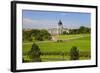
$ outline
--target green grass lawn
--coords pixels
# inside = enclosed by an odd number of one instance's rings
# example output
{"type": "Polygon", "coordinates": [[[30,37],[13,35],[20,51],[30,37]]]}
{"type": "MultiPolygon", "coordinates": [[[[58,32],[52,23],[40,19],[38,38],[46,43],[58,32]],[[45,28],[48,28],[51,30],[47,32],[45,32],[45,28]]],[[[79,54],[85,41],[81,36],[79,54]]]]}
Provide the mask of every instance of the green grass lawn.
{"type": "MultiPolygon", "coordinates": [[[[81,35],[83,34],[79,34],[77,35],[62,35],[58,37],[59,36],[54,36],[57,38],[62,39],[62,40],[71,38],[75,37],[79,37],[81,38],[79,38],[66,41],[59,42],[49,41],[44,41],[46,42],[42,41],[39,41],[35,42],[39,47],[42,53],[43,52],[64,52],[62,53],[66,52],[70,52],[70,50],[72,47],[73,46],[77,46],[77,48],[78,48],[80,52],[89,52],[90,55],[91,48],[90,45],[91,47],[90,42],[90,38],[89,34],[85,34],[81,35]],[[79,36],[84,36],[86,37],[81,37],[79,36]]],[[[33,43],[34,42],[30,42],[24,43],[23,41],[23,53],[28,53],[26,52],[30,51],[31,47],[33,43]]],[[[62,58],[62,56],[41,56],[43,62],[44,61],[49,61],[45,59],[48,57],[49,58],[62,58]]],[[[67,56],[65,56],[65,59],[67,60],[70,58],[67,56]]],[[[79,59],[89,59],[87,58],[82,58],[82,57],[79,59]]]]}
{"type": "Polygon", "coordinates": [[[90,34],[74,34],[72,35],[60,35],[54,36],[54,37],[62,40],[67,39],[79,37],[90,36],[90,34]]]}

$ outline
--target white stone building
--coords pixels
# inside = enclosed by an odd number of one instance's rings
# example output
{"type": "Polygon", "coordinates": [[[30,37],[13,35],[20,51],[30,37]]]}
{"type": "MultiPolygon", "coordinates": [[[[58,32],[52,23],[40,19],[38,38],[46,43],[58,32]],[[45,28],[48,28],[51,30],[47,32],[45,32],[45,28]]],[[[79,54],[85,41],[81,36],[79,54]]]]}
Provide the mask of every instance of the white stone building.
{"type": "Polygon", "coordinates": [[[63,28],[63,25],[60,19],[57,26],[57,28],[54,28],[48,29],[48,32],[52,35],[59,35],[63,34],[64,30],[66,33],[69,33],[69,30],[67,28],[63,28]]]}

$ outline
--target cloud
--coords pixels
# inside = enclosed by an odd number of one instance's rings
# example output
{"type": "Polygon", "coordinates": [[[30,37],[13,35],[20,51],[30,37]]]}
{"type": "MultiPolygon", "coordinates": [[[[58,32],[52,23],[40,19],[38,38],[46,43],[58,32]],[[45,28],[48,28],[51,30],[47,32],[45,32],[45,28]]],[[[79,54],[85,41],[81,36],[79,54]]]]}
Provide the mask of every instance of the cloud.
{"type": "MultiPolygon", "coordinates": [[[[44,19],[38,20],[40,19],[37,20],[35,19],[23,18],[23,28],[26,29],[30,28],[31,29],[44,29],[57,28],[58,20],[49,20],[45,19],[44,21],[44,19]]],[[[79,27],[84,25],[78,23],[77,24],[73,24],[73,22],[69,21],[64,22],[63,20],[62,24],[63,22],[63,27],[66,28],[70,28],[68,29],[73,28],[79,28],[79,27]]],[[[88,23],[86,26],[86,24],[83,26],[90,27],[90,25],[88,23]]]]}
{"type": "Polygon", "coordinates": [[[42,20],[35,20],[27,18],[23,18],[23,28],[27,28],[40,29],[46,28],[46,29],[50,28],[54,28],[57,27],[57,21],[44,20],[40,19],[42,20]]]}

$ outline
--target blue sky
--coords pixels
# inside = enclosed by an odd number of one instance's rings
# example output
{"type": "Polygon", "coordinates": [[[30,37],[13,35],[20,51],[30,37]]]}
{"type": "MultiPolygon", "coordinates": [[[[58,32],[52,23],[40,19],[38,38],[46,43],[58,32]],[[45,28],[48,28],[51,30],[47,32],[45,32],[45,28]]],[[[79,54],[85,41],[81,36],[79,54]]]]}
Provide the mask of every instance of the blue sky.
{"type": "Polygon", "coordinates": [[[83,26],[90,27],[91,21],[90,22],[91,18],[91,14],[89,13],[85,13],[71,12],[61,12],[47,11],[41,11],[27,10],[23,10],[23,15],[22,13],[23,17],[23,28],[29,28],[33,29],[31,28],[36,29],[41,29],[46,28],[44,29],[53,28],[57,28],[58,21],[61,20],[63,24],[63,27],[66,28],[80,28],[78,27],[83,26]]]}

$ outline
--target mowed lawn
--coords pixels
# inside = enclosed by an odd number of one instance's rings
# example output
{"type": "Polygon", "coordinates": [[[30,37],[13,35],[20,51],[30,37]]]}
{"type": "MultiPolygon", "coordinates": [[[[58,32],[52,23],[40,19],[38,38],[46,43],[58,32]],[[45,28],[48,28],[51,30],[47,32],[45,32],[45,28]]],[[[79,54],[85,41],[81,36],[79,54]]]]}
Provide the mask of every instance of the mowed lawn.
{"type": "Polygon", "coordinates": [[[85,37],[86,35],[86,37],[91,35],[89,34],[75,34],[73,35],[62,35],[58,36],[60,35],[54,36],[54,37],[58,39],[63,40],[74,38],[85,37]]]}
{"type": "MultiPolygon", "coordinates": [[[[62,53],[70,52],[70,48],[71,50],[72,46],[76,46],[79,50],[81,52],[89,52],[89,54],[91,50],[90,39],[90,35],[89,34],[85,34],[81,35],[83,34],[80,34],[76,35],[62,35],[58,37],[59,36],[54,36],[62,40],[66,40],[66,41],[59,42],[51,41],[39,41],[35,42],[39,47],[42,53],[43,52],[64,52],[62,53]],[[69,39],[72,38],[74,39],[68,40],[66,39],[69,39]],[[75,37],[79,37],[80,38],[75,38],[75,37]]],[[[24,43],[23,41],[23,53],[28,53],[26,52],[30,51],[31,47],[33,43],[34,42],[30,42],[24,43]]],[[[61,58],[63,57],[60,56],[54,56],[58,58],[58,57],[61,58]]],[[[42,56],[41,58],[46,58],[46,56],[42,56]]],[[[51,55],[50,57],[52,57],[51,55]]],[[[83,59],[82,57],[81,59],[83,59]]]]}

